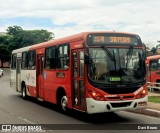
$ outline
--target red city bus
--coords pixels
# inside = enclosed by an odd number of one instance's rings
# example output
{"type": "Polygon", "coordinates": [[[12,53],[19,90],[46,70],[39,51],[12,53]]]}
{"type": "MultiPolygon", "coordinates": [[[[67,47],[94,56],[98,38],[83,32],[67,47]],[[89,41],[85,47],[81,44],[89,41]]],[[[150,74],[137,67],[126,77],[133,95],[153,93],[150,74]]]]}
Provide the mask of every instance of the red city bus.
{"type": "Polygon", "coordinates": [[[52,103],[57,104],[65,111],[68,109],[74,109],[85,112],[90,114],[95,113],[107,112],[125,110],[141,108],[145,108],[147,104],[147,99],[148,99],[146,87],[145,46],[143,45],[139,36],[134,34],[111,32],[84,32],[66,38],[58,39],[15,50],[12,52],[11,75],[11,86],[17,91],[22,93],[22,97],[25,98],[29,96],[52,103]]]}
{"type": "Polygon", "coordinates": [[[148,83],[148,87],[151,89],[160,89],[159,86],[160,88],[160,55],[155,55],[147,57],[146,64],[147,70],[147,74],[146,78],[148,83]]]}

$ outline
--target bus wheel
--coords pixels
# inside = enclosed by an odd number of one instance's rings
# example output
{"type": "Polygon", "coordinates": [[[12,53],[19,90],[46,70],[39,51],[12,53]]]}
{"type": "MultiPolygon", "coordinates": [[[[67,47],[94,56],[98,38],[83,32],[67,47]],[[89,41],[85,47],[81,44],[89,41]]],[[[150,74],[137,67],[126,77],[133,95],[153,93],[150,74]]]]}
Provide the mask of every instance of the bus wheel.
{"type": "Polygon", "coordinates": [[[61,106],[62,110],[66,112],[67,110],[68,104],[68,100],[66,96],[62,96],[61,99],[61,106]]]}
{"type": "Polygon", "coordinates": [[[22,85],[22,98],[25,99],[26,99],[27,95],[26,94],[26,86],[24,85],[22,85]]]}

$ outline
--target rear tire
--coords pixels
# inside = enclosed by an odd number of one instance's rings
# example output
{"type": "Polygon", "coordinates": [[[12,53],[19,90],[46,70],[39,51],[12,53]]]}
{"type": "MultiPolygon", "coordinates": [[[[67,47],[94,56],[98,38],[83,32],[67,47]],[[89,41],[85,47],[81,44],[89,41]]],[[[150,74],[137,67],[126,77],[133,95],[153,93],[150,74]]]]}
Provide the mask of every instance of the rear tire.
{"type": "Polygon", "coordinates": [[[26,91],[26,86],[24,85],[22,85],[22,98],[25,99],[27,98],[26,91]]]}

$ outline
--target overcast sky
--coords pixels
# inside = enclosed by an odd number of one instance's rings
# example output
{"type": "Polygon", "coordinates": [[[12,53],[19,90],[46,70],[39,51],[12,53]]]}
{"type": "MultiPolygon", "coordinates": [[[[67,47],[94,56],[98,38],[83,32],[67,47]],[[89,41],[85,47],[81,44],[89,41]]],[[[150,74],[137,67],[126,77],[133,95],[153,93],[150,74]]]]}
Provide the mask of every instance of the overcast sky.
{"type": "Polygon", "coordinates": [[[156,43],[160,38],[160,16],[159,18],[160,11],[160,0],[0,0],[0,32],[5,31],[8,26],[18,25],[19,26],[26,30],[33,29],[45,29],[49,31],[54,32],[56,38],[58,38],[74,34],[85,31],[103,30],[108,31],[116,31],[134,33],[138,34],[142,39],[144,43],[152,42],[156,43]]]}

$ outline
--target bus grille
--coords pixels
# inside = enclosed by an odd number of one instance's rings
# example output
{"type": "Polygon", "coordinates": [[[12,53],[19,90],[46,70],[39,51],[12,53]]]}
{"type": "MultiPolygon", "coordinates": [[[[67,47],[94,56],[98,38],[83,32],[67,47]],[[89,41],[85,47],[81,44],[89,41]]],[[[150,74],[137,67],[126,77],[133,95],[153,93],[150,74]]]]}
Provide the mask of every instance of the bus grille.
{"type": "Polygon", "coordinates": [[[131,104],[131,102],[125,102],[121,103],[111,103],[111,106],[114,108],[127,107],[129,107],[131,104]]]}
{"type": "Polygon", "coordinates": [[[131,87],[122,87],[108,88],[102,88],[100,89],[109,94],[127,94],[132,93],[139,89],[141,87],[133,87],[129,86],[131,87]]]}
{"type": "MultiPolygon", "coordinates": [[[[116,96],[118,97],[107,97],[108,100],[121,100],[120,96],[116,96]]],[[[123,96],[123,99],[133,99],[135,97],[133,96],[123,96]]]]}

